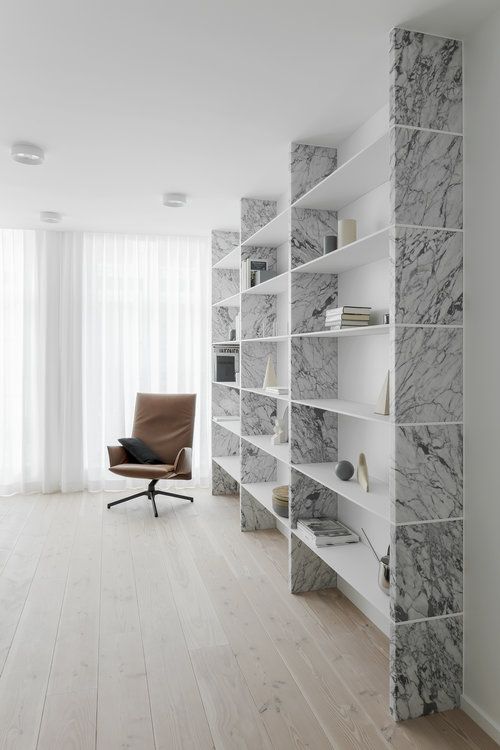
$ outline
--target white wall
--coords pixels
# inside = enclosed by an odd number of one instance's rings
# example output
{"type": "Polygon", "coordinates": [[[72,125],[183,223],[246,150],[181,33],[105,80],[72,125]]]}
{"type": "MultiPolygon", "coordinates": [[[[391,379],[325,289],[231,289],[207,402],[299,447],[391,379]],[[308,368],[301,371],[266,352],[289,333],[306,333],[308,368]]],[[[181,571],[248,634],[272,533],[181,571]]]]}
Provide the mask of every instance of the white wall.
{"type": "Polygon", "coordinates": [[[500,52],[500,10],[465,40],[464,50],[465,90],[465,357],[465,517],[465,644],[464,707],[488,731],[500,742],[500,335],[496,327],[499,317],[500,295],[500,52]]]}

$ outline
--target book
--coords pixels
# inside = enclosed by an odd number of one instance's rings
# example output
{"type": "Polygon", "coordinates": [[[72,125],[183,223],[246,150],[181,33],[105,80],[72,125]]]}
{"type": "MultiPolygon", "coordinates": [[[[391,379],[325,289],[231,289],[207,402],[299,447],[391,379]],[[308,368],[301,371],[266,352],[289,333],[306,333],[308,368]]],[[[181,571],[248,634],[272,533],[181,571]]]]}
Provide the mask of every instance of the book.
{"type": "Polygon", "coordinates": [[[288,393],[288,388],[286,387],[273,386],[269,386],[264,389],[268,392],[277,395],[284,395],[288,393]]]}
{"type": "Polygon", "coordinates": [[[331,314],[335,313],[340,314],[369,314],[372,308],[371,307],[353,306],[343,306],[341,307],[333,308],[329,308],[326,312],[331,314]]]}
{"type": "Polygon", "coordinates": [[[237,421],[241,418],[237,415],[224,415],[222,416],[215,416],[213,417],[213,421],[220,423],[227,421],[237,421]]]}
{"type": "Polygon", "coordinates": [[[359,536],[345,525],[336,520],[320,517],[321,518],[302,519],[298,520],[297,527],[302,531],[309,541],[313,542],[317,547],[339,545],[359,542],[359,536]]]}
{"type": "Polygon", "coordinates": [[[348,321],[336,323],[331,323],[326,321],[325,325],[327,329],[336,330],[344,328],[355,327],[365,327],[370,324],[366,321],[348,321]]]}
{"type": "Polygon", "coordinates": [[[370,316],[367,314],[350,314],[331,312],[327,311],[325,315],[327,320],[369,320],[370,316]]]}
{"type": "Polygon", "coordinates": [[[246,290],[260,283],[260,272],[267,272],[269,261],[264,259],[256,259],[248,258],[250,259],[243,260],[241,264],[241,286],[242,290],[246,290]]]}

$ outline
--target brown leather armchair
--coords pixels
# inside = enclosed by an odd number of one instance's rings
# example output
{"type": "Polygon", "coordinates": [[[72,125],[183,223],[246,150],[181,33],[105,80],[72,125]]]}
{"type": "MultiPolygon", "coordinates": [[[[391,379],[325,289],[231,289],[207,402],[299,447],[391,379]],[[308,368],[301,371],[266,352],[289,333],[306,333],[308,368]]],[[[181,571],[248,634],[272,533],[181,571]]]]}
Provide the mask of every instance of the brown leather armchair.
{"type": "Polygon", "coordinates": [[[196,394],[160,394],[138,393],[136,399],[134,421],[132,436],[142,439],[164,462],[163,464],[144,464],[131,462],[129,455],[122,446],[108,446],[111,472],[123,477],[150,479],[148,489],[108,504],[107,508],[141,496],[146,496],[151,500],[155,517],[158,515],[155,499],[156,494],[187,499],[193,502],[193,498],[156,489],[156,483],[162,479],[170,479],[191,480],[191,456],[195,414],[196,394]]]}

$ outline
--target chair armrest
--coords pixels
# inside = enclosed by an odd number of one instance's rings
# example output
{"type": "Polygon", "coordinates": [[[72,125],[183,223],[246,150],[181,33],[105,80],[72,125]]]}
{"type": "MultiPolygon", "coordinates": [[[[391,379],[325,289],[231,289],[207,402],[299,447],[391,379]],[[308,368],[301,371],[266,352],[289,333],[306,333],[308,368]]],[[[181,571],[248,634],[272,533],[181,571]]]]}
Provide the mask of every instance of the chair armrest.
{"type": "Polygon", "coordinates": [[[174,464],[174,468],[173,470],[175,474],[184,475],[191,475],[192,465],[191,461],[192,455],[192,449],[187,447],[181,449],[177,455],[174,464]]]}
{"type": "Polygon", "coordinates": [[[109,446],[107,447],[109,458],[110,467],[129,462],[129,457],[125,449],[120,445],[116,446],[109,446]]]}

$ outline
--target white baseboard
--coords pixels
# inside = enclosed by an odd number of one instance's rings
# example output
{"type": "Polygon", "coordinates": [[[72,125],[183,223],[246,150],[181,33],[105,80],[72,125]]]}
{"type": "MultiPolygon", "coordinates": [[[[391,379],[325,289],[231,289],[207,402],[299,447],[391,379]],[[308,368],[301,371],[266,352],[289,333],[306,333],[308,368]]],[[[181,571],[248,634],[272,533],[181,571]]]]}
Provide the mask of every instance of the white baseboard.
{"type": "Polygon", "coordinates": [[[471,700],[464,695],[461,696],[461,709],[472,719],[490,736],[498,743],[500,744],[500,725],[492,719],[471,700]]]}

